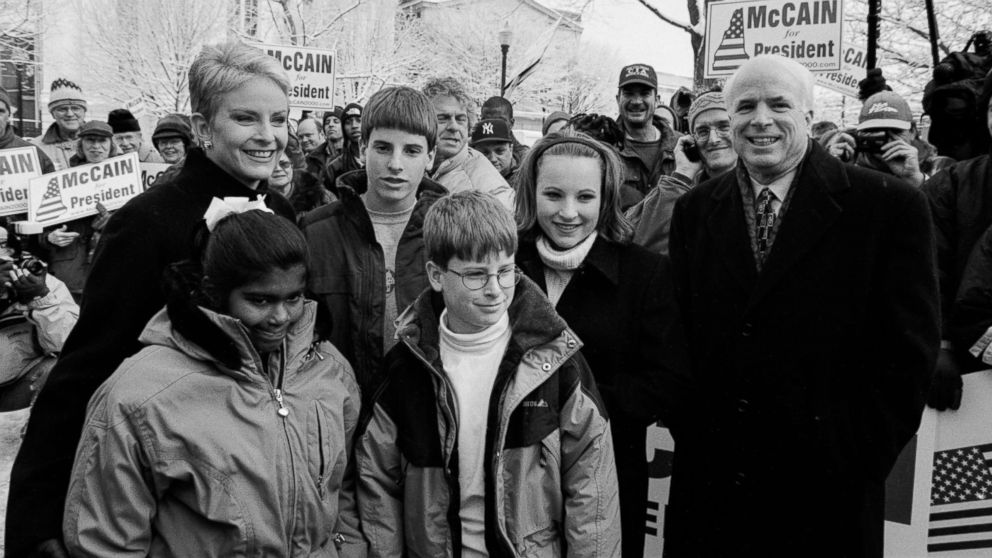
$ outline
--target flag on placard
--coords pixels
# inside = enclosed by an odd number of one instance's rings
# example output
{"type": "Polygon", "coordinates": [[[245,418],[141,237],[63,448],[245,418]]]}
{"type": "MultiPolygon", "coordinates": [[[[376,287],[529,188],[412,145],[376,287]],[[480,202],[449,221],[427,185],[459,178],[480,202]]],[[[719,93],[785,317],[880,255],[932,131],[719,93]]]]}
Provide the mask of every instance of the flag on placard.
{"type": "Polygon", "coordinates": [[[713,71],[735,70],[749,57],[744,48],[745,43],[744,34],[743,7],[733,12],[729,28],[725,31],[721,42],[714,54],[713,71]]]}
{"type": "Polygon", "coordinates": [[[505,92],[503,96],[508,98],[514,89],[520,85],[525,79],[534,73],[551,43],[555,33],[562,21],[564,17],[559,17],[552,27],[544,32],[533,44],[533,45],[524,55],[521,59],[521,63],[517,64],[514,69],[507,77],[507,81],[505,85],[505,92]]]}
{"type": "Polygon", "coordinates": [[[43,196],[36,215],[37,221],[42,222],[56,219],[67,211],[67,209],[62,200],[58,179],[53,177],[49,182],[45,193],[43,196]]]}
{"type": "Polygon", "coordinates": [[[929,554],[944,555],[951,552],[975,549],[992,549],[992,443],[934,452],[934,461],[930,519],[927,548],[929,554]]]}

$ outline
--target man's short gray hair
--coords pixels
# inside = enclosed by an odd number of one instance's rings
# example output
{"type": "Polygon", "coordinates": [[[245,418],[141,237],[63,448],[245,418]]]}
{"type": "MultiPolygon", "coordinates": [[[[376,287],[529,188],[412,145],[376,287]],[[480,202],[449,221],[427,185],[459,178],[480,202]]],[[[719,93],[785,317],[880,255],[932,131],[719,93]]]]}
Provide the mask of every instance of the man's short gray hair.
{"type": "Polygon", "coordinates": [[[429,79],[422,88],[422,91],[427,98],[433,101],[436,97],[445,96],[449,96],[455,98],[470,117],[470,124],[474,122],[475,108],[475,102],[459,81],[452,77],[435,77],[429,79]]]}
{"type": "Polygon", "coordinates": [[[276,59],[257,48],[249,46],[242,42],[236,40],[213,45],[205,45],[189,69],[189,86],[192,111],[203,115],[207,120],[211,120],[219,105],[222,96],[236,89],[252,78],[261,77],[269,79],[288,95],[290,84],[287,74],[276,59]]]}

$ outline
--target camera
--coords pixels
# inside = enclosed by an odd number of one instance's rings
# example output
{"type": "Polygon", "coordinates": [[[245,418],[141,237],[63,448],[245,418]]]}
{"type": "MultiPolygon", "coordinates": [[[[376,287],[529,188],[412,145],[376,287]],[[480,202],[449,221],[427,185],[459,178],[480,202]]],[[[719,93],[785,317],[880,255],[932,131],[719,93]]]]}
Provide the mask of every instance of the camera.
{"type": "Polygon", "coordinates": [[[688,160],[695,163],[700,161],[701,158],[699,150],[698,145],[695,141],[690,139],[683,142],[682,148],[685,155],[688,160]]]}
{"type": "Polygon", "coordinates": [[[877,131],[858,131],[856,137],[856,149],[858,153],[873,154],[880,154],[883,150],[883,146],[891,141],[889,132],[884,130],[877,131]]]}
{"type": "Polygon", "coordinates": [[[23,253],[15,262],[15,266],[33,275],[37,276],[42,275],[45,271],[45,264],[41,260],[34,257],[27,253],[23,253]]]}

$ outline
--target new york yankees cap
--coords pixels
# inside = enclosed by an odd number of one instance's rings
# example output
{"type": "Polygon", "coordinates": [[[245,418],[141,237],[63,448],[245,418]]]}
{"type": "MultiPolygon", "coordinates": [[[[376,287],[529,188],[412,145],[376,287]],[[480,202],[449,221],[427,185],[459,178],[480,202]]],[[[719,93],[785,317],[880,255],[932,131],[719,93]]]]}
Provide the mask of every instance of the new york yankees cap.
{"type": "Polygon", "coordinates": [[[508,123],[502,119],[487,119],[478,121],[472,131],[470,145],[473,146],[484,143],[497,142],[512,142],[511,132],[508,123]]]}

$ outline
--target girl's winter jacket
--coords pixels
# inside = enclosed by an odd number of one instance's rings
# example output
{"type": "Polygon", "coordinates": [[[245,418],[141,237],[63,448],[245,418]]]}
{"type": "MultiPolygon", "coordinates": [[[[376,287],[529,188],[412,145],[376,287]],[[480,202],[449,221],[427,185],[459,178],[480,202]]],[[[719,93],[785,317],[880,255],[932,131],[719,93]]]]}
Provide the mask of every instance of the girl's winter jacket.
{"type": "MultiPolygon", "coordinates": [[[[488,412],[485,477],[485,537],[490,557],[619,557],[621,535],[613,445],[608,418],[588,367],[579,353],[580,342],[533,283],[523,277],[509,309],[511,336],[497,375],[488,412]]],[[[369,424],[356,442],[355,462],[359,477],[359,512],[372,557],[416,556],[461,557],[457,442],[458,418],[454,392],[440,362],[438,320],[444,305],[440,295],[428,290],[397,320],[399,343],[386,355],[386,380],[376,397],[369,424]]]]}
{"type": "Polygon", "coordinates": [[[270,354],[267,375],[244,326],[237,319],[193,306],[161,310],[148,324],[140,340],[149,346],[125,361],[91,399],[69,486],[63,528],[66,545],[73,556],[229,557],[234,556],[364,556],[365,548],[354,507],[352,475],[348,460],[352,435],[358,419],[360,395],[349,364],[331,344],[314,342],[313,327],[316,304],[307,301],[303,316],[291,329],[281,351],[270,354]]]}

